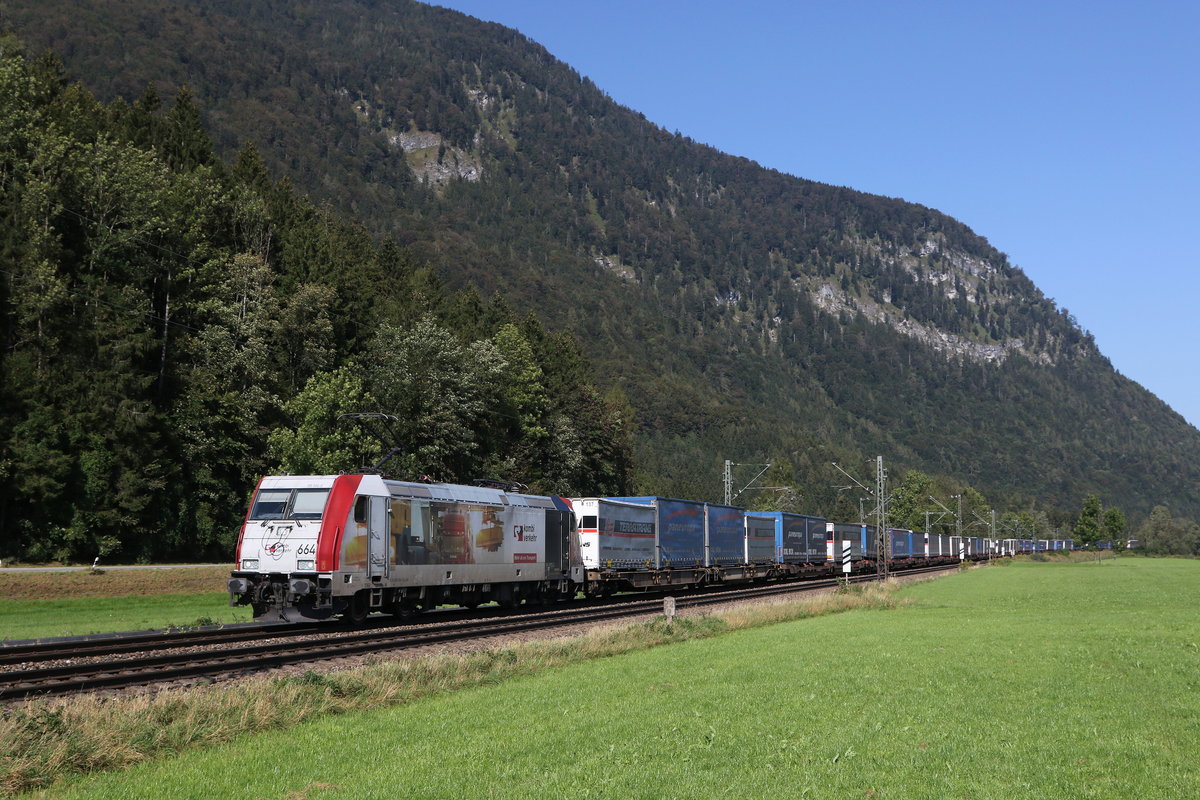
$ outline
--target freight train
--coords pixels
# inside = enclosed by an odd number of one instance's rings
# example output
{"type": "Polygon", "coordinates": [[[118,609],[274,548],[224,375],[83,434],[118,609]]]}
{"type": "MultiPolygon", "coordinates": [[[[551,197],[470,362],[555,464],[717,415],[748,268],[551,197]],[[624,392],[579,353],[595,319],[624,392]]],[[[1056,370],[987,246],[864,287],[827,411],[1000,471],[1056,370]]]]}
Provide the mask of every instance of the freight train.
{"type": "MultiPolygon", "coordinates": [[[[238,539],[235,567],[228,582],[231,605],[250,605],[257,619],[295,621],[340,616],[359,622],[374,611],[402,615],[448,603],[470,608],[491,601],[507,607],[628,591],[646,591],[828,576],[845,571],[874,571],[879,555],[874,527],[785,512],[749,512],[739,507],[660,497],[612,497],[566,498],[525,494],[519,486],[495,483],[474,486],[389,480],[373,473],[329,476],[270,476],[259,480],[238,539]]],[[[896,567],[943,564],[1040,549],[1069,549],[1071,543],[958,537],[890,530],[886,556],[896,567]]]]}

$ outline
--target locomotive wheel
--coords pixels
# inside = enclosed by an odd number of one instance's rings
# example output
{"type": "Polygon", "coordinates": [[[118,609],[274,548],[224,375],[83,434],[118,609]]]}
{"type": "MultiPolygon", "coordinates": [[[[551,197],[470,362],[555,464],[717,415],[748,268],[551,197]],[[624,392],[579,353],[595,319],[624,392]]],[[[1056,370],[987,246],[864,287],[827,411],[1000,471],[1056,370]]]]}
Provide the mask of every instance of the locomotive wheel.
{"type": "Polygon", "coordinates": [[[518,588],[514,586],[507,585],[500,588],[496,598],[498,605],[502,608],[508,610],[514,610],[520,605],[521,599],[518,588]]]}
{"type": "Polygon", "coordinates": [[[351,599],[346,609],[340,615],[342,619],[355,625],[361,625],[370,613],[369,598],[367,591],[358,591],[351,599]]]}
{"type": "Polygon", "coordinates": [[[416,615],[420,610],[414,601],[402,596],[397,595],[390,603],[387,609],[389,613],[398,619],[403,620],[409,619],[416,615]]]}

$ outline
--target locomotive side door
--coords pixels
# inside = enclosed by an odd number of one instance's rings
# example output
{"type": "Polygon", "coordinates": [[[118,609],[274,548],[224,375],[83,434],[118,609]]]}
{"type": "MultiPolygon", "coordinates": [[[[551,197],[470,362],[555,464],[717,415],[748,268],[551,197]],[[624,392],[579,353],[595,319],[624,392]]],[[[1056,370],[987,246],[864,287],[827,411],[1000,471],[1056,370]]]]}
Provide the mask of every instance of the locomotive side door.
{"type": "Polygon", "coordinates": [[[368,579],[381,578],[386,578],[388,574],[387,544],[388,540],[388,497],[371,496],[368,523],[369,528],[368,539],[368,579]]]}
{"type": "Polygon", "coordinates": [[[556,510],[546,510],[545,562],[550,570],[556,570],[565,575],[569,575],[570,523],[573,515],[556,510]]]}

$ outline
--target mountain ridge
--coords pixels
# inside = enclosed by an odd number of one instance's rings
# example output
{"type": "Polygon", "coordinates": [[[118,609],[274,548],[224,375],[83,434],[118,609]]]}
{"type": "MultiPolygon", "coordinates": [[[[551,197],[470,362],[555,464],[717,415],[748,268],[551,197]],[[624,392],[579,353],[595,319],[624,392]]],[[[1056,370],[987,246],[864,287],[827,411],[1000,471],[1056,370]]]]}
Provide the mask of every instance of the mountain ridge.
{"type": "MultiPolygon", "coordinates": [[[[639,411],[643,429],[642,464],[663,476],[663,492],[714,492],[721,457],[751,458],[825,449],[885,455],[901,465],[959,477],[1003,498],[1067,507],[1092,489],[1140,514],[1164,499],[1180,511],[1200,512],[1200,433],[1140,386],[1119,375],[1086,333],[985,239],[957,220],[921,205],[792,177],[668,132],[609,99],[602,90],[517,31],[418,3],[256,4],[251,10],[215,0],[181,8],[147,1],[123,4],[99,21],[97,4],[10,2],[0,20],[23,37],[55,51],[103,97],[133,99],[151,82],[164,91],[186,83],[199,94],[218,148],[227,155],[251,139],[272,167],[374,232],[393,236],[450,281],[504,296],[579,336],[607,379],[621,387],[639,411]]],[[[791,457],[798,481],[819,506],[834,504],[820,457],[791,457]]]]}

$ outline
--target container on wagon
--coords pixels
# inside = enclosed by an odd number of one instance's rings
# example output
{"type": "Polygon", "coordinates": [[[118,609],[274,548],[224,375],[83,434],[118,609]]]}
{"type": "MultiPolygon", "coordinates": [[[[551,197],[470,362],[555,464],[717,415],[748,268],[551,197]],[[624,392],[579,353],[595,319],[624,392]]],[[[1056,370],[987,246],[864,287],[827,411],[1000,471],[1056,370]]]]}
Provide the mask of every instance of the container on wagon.
{"type": "Polygon", "coordinates": [[[745,563],[745,508],[705,503],[705,543],[706,551],[705,566],[729,566],[745,563]]]}
{"type": "Polygon", "coordinates": [[[876,559],[878,555],[878,545],[877,528],[873,525],[862,525],[862,550],[865,558],[870,559],[876,559]]]}
{"type": "Polygon", "coordinates": [[[827,560],[826,545],[826,522],[824,518],[785,512],[754,512],[759,515],[772,517],[775,521],[775,536],[776,558],[780,563],[805,564],[821,563],[827,560]]]}
{"type": "Polygon", "coordinates": [[[745,530],[743,555],[745,564],[759,564],[776,562],[776,549],[777,529],[776,520],[771,514],[747,513],[744,517],[745,530]]]}
{"type": "Polygon", "coordinates": [[[949,536],[949,555],[955,558],[961,559],[967,557],[967,541],[964,537],[954,536],[949,536]]]}
{"type": "Polygon", "coordinates": [[[826,546],[827,560],[837,563],[841,562],[844,543],[849,542],[851,559],[857,561],[863,558],[864,525],[859,524],[828,522],[826,526],[826,546]]]}
{"type": "Polygon", "coordinates": [[[905,559],[913,557],[913,544],[914,532],[904,529],[889,529],[889,535],[891,546],[891,559],[905,559]]]}
{"type": "Polygon", "coordinates": [[[610,497],[605,499],[618,502],[642,504],[653,509],[657,536],[658,553],[655,562],[655,568],[678,568],[705,565],[705,532],[706,524],[705,503],[700,502],[653,496],[634,497],[610,497]]]}
{"type": "Polygon", "coordinates": [[[929,555],[931,558],[936,557],[949,557],[957,554],[952,551],[951,544],[951,537],[947,534],[931,534],[929,536],[929,555]]]}
{"type": "Polygon", "coordinates": [[[646,569],[655,567],[658,555],[655,512],[653,507],[642,503],[625,502],[606,498],[572,498],[571,502],[576,514],[582,562],[587,569],[646,569]]]}

